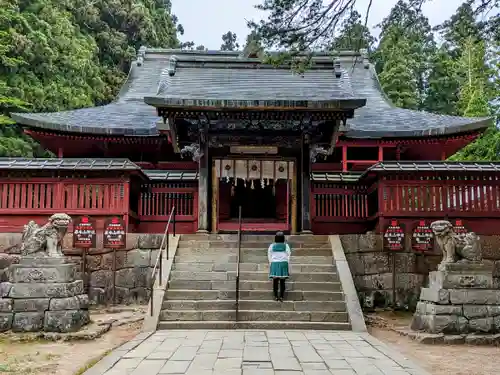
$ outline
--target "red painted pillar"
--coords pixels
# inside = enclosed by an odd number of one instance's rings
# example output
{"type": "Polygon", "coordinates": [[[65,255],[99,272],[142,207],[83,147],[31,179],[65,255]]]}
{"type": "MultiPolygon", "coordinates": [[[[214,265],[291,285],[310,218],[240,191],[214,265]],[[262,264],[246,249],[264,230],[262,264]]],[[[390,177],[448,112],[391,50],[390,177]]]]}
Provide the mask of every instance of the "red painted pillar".
{"type": "Polygon", "coordinates": [[[380,162],[384,160],[384,150],[382,146],[379,146],[378,149],[378,161],[380,162]]]}
{"type": "Polygon", "coordinates": [[[347,162],[347,147],[348,146],[344,145],[342,147],[342,170],[343,172],[347,172],[348,167],[347,162]]]}
{"type": "Polygon", "coordinates": [[[63,158],[63,148],[61,147],[58,148],[58,153],[57,157],[59,158],[63,158]]]}
{"type": "Polygon", "coordinates": [[[124,189],[123,210],[124,214],[123,218],[124,220],[126,232],[129,232],[129,222],[130,202],[130,180],[128,180],[123,182],[124,188],[124,189]]]}

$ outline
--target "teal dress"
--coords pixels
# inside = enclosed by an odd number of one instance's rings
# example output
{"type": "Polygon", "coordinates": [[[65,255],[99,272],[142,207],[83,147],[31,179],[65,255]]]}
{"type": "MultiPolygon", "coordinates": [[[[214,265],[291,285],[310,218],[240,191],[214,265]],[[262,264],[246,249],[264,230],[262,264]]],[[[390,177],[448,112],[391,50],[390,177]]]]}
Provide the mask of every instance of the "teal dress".
{"type": "Polygon", "coordinates": [[[269,246],[268,253],[268,258],[270,263],[269,272],[269,279],[278,278],[285,278],[285,279],[289,277],[289,259],[291,251],[289,245],[284,243],[274,243],[269,246]]]}

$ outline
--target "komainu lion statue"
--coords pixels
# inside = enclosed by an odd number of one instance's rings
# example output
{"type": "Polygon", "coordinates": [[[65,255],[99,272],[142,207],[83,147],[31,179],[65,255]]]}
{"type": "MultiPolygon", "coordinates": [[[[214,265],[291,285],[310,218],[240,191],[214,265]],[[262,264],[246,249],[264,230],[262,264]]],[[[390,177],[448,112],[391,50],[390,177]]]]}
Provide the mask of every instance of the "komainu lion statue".
{"type": "Polygon", "coordinates": [[[430,227],[434,234],[436,241],[443,253],[443,259],[438,268],[440,270],[444,269],[447,264],[459,262],[462,263],[480,263],[482,260],[479,238],[474,232],[459,235],[454,232],[453,226],[449,221],[443,220],[432,222],[430,227]]]}
{"type": "Polygon", "coordinates": [[[69,215],[62,213],[58,213],[51,216],[48,221],[44,226],[40,227],[33,221],[30,221],[24,228],[22,236],[21,255],[29,255],[53,257],[63,257],[61,242],[71,222],[71,218],[69,215]]]}

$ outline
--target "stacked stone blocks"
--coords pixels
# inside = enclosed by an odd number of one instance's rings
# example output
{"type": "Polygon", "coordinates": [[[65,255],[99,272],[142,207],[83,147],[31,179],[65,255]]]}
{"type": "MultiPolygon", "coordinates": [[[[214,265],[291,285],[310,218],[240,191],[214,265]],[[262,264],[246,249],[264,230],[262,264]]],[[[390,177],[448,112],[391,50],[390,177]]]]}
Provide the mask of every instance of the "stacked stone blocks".
{"type": "Polygon", "coordinates": [[[89,322],[88,297],[84,292],[83,281],[77,279],[77,269],[76,265],[60,258],[28,257],[23,257],[18,264],[9,265],[8,281],[0,283],[0,331],[5,331],[11,329],[16,332],[33,332],[37,331],[56,332],[69,332],[76,331],[89,322]]]}
{"type": "Polygon", "coordinates": [[[445,264],[440,271],[429,272],[429,288],[422,288],[420,298],[411,326],[411,330],[424,331],[430,333],[459,334],[476,333],[500,333],[500,291],[493,277],[493,269],[491,265],[462,262],[445,264]]]}

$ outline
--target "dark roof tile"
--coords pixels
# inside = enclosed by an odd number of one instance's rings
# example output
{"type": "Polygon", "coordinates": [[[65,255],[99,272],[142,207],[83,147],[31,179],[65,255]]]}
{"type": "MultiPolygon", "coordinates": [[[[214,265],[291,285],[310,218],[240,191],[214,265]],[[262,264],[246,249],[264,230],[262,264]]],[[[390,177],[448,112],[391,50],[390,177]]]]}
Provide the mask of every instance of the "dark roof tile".
{"type": "Polygon", "coordinates": [[[402,162],[380,162],[368,168],[365,174],[372,172],[397,172],[408,171],[445,172],[467,171],[472,172],[493,172],[497,173],[500,172],[500,162],[496,163],[490,162],[446,162],[448,161],[412,162],[408,161],[402,162]]]}
{"type": "Polygon", "coordinates": [[[241,105],[250,100],[254,104],[292,105],[290,103],[307,101],[305,105],[336,105],[343,101],[352,106],[360,106],[359,98],[366,98],[366,106],[356,109],[354,118],[348,119],[345,135],[352,138],[419,137],[433,135],[443,135],[483,129],[491,123],[491,119],[453,117],[396,108],[387,99],[383,93],[373,68],[366,68],[362,58],[358,57],[355,63],[352,54],[341,53],[342,78],[336,78],[333,71],[332,58],[327,55],[315,57],[316,67],[302,76],[293,74],[288,70],[262,66],[257,59],[240,59],[237,52],[209,52],[154,49],[146,49],[139,59],[142,63],[133,62],[128,77],[115,102],[104,106],[52,113],[13,113],[13,117],[19,124],[61,131],[97,134],[153,136],[158,134],[156,124],[159,119],[154,108],[144,103],[144,98],[150,102],[168,99],[171,104],[188,105],[196,100],[231,106],[237,104],[241,105]],[[174,76],[168,76],[170,57],[177,56],[174,76]]]}
{"type": "Polygon", "coordinates": [[[257,59],[229,58],[225,57],[208,59],[193,58],[180,55],[172,57],[168,67],[163,70],[157,95],[144,98],[146,102],[153,105],[234,107],[303,106],[310,108],[338,108],[347,105],[349,109],[358,108],[366,103],[364,99],[354,97],[347,71],[342,71],[341,77],[337,78],[334,73],[333,59],[329,59],[318,68],[314,67],[302,74],[293,73],[290,68],[276,67],[262,64],[257,59]]]}
{"type": "Polygon", "coordinates": [[[114,170],[126,170],[130,171],[141,170],[139,166],[127,159],[83,159],[61,158],[0,158],[0,170],[10,169],[11,170],[94,170],[105,170],[109,171],[114,170]]]}

